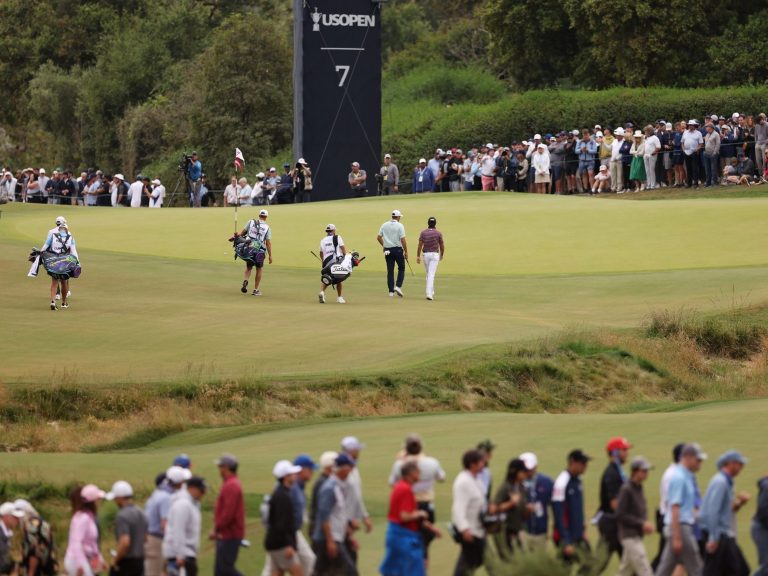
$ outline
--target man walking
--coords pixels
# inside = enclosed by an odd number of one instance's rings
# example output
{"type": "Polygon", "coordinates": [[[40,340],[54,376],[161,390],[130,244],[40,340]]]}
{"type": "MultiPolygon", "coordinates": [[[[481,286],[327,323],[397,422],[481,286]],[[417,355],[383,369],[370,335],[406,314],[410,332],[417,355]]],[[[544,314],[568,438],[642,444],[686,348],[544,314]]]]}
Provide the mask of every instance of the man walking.
{"type": "Polygon", "coordinates": [[[667,543],[664,527],[664,520],[668,507],[668,491],[671,478],[676,474],[677,468],[680,462],[684,443],[679,443],[674,446],[672,453],[673,458],[661,478],[659,494],[660,496],[656,520],[656,528],[660,535],[659,548],[656,556],[650,564],[654,571],[657,569],[667,543]]]}
{"type": "Polygon", "coordinates": [[[272,245],[271,241],[272,235],[271,228],[267,223],[267,219],[270,213],[265,209],[260,210],[258,220],[251,219],[246,224],[244,228],[239,234],[241,236],[246,236],[252,241],[252,246],[258,250],[260,254],[256,258],[255,264],[246,261],[246,268],[244,272],[244,279],[241,288],[241,293],[247,293],[248,285],[254,264],[256,268],[254,287],[252,294],[254,296],[262,296],[259,288],[263,273],[265,254],[268,258],[269,264],[272,264],[272,245]]]}
{"type": "MultiPolygon", "coordinates": [[[[338,235],[334,224],[328,224],[325,229],[326,236],[321,239],[319,249],[321,260],[321,271],[330,264],[340,262],[344,255],[346,255],[346,249],[342,237],[338,235]]],[[[342,295],[342,289],[343,283],[340,282],[336,284],[337,298],[337,302],[344,305],[345,301],[342,295]]],[[[329,287],[321,281],[321,290],[318,295],[319,301],[323,305],[326,301],[325,290],[329,287]]]]}
{"type": "Polygon", "coordinates": [[[748,576],[750,571],[736,540],[736,522],[734,516],[749,500],[749,494],[743,493],[734,496],[734,480],[741,472],[748,460],[736,450],[730,450],[721,455],[717,462],[718,471],[710,482],[701,505],[700,520],[705,542],[705,558],[703,576],[748,576]]]}
{"type": "Polygon", "coordinates": [[[105,498],[110,501],[114,500],[119,509],[115,521],[116,552],[112,559],[112,564],[110,572],[111,576],[144,576],[144,546],[147,535],[147,520],[143,511],[133,503],[133,490],[130,484],[124,481],[118,481],[113,486],[111,491],[106,494],[105,498]]]}
{"type": "Polygon", "coordinates": [[[276,463],[273,469],[273,473],[278,483],[270,498],[267,531],[265,538],[265,546],[271,566],[271,575],[280,576],[287,572],[293,576],[300,576],[304,574],[298,558],[294,515],[295,516],[294,504],[291,495],[291,489],[301,468],[292,464],[287,460],[283,460],[276,463]]]}
{"type": "Polygon", "coordinates": [[[155,480],[156,487],[144,507],[148,523],[148,533],[145,545],[145,576],[161,576],[164,568],[164,557],[162,553],[162,546],[167,525],[168,514],[171,504],[171,499],[173,490],[164,472],[159,474],[155,480]]]}
{"type": "Polygon", "coordinates": [[[461,547],[461,551],[454,570],[454,576],[463,576],[472,574],[483,565],[484,561],[486,538],[486,532],[481,520],[481,513],[485,511],[487,506],[486,491],[478,476],[485,465],[485,456],[478,450],[469,450],[462,457],[463,470],[458,474],[453,484],[452,493],[453,498],[452,511],[452,524],[461,547]]]}
{"type": "Polygon", "coordinates": [[[399,189],[399,171],[397,165],[392,162],[390,154],[385,154],[384,159],[384,164],[380,169],[379,178],[380,176],[378,195],[383,195],[387,196],[393,193],[398,193],[399,189]]]}
{"type": "Polygon", "coordinates": [[[570,564],[579,563],[584,573],[591,556],[591,553],[586,532],[584,508],[584,498],[581,477],[586,471],[589,462],[592,458],[579,449],[570,452],[567,459],[567,467],[556,479],[553,487],[552,502],[555,530],[554,541],[559,548],[566,563],[570,564]]]}
{"type": "Polygon", "coordinates": [[[631,445],[627,439],[620,437],[614,437],[609,440],[606,446],[606,450],[610,460],[601,478],[600,495],[600,503],[598,523],[600,538],[598,545],[599,555],[602,560],[598,573],[602,573],[606,569],[611,557],[615,553],[621,558],[622,552],[615,512],[617,508],[619,492],[627,479],[623,466],[626,462],[631,445]]]}
{"type": "Polygon", "coordinates": [[[342,439],[341,444],[341,453],[346,455],[355,462],[355,466],[348,476],[347,481],[351,489],[352,493],[348,499],[350,513],[350,517],[354,523],[364,522],[366,533],[370,533],[373,529],[373,525],[364,502],[362,486],[362,481],[359,470],[359,460],[361,451],[366,446],[353,436],[349,436],[342,439]]]}
{"type": "Polygon", "coordinates": [[[240,546],[245,533],[245,520],[244,501],[242,487],[237,475],[239,463],[233,455],[225,454],[215,462],[223,482],[215,507],[214,520],[214,527],[209,538],[216,541],[215,565],[214,576],[241,576],[235,567],[240,546]]]}
{"type": "Polygon", "coordinates": [[[548,510],[551,505],[554,482],[550,477],[538,472],[538,458],[533,452],[525,452],[519,457],[525,465],[529,476],[525,483],[529,510],[526,526],[526,530],[521,536],[525,548],[529,550],[546,549],[548,530],[548,510]]]}
{"type": "Polygon", "coordinates": [[[207,491],[207,487],[203,478],[193,477],[188,480],[186,489],[180,490],[174,494],[169,512],[166,532],[163,542],[163,557],[167,559],[168,574],[178,573],[181,569],[185,570],[187,576],[198,576],[197,556],[199,552],[202,521],[200,503],[207,491]]]}
{"type": "Polygon", "coordinates": [[[708,457],[697,443],[684,444],[681,453],[681,459],[670,479],[667,496],[667,510],[664,520],[664,527],[667,543],[654,576],[671,576],[678,564],[682,564],[689,575],[700,575],[703,566],[693,526],[696,520],[694,511],[696,498],[695,475],[700,469],[702,461],[708,457]]]}
{"type": "Polygon", "coordinates": [[[628,482],[622,486],[619,493],[616,511],[616,516],[618,527],[618,535],[622,548],[621,564],[619,570],[619,576],[651,576],[652,572],[643,543],[643,536],[653,533],[653,525],[648,520],[647,504],[643,491],[643,483],[647,480],[648,474],[652,467],[645,458],[637,457],[631,463],[631,475],[628,482]]]}
{"type": "Polygon", "coordinates": [[[444,257],[445,249],[443,237],[440,231],[436,229],[436,217],[430,217],[427,222],[428,227],[420,233],[417,249],[417,256],[416,263],[420,263],[422,252],[424,257],[424,265],[426,273],[426,299],[432,301],[434,298],[434,281],[437,268],[439,263],[444,257]]]}
{"type": "Polygon", "coordinates": [[[298,456],[292,464],[300,468],[290,492],[294,508],[294,525],[296,533],[296,550],[304,575],[309,576],[313,573],[316,560],[316,556],[304,536],[302,529],[307,510],[306,485],[310,481],[317,466],[310,456],[304,454],[298,456]]]}
{"type": "Polygon", "coordinates": [[[387,267],[387,281],[389,296],[392,297],[396,294],[400,297],[404,296],[402,289],[405,273],[405,262],[408,258],[408,251],[405,230],[400,221],[402,217],[402,213],[398,210],[394,210],[391,216],[391,220],[383,224],[376,239],[383,248],[387,267]],[[397,264],[398,270],[397,280],[395,282],[394,273],[395,264],[397,264]]]}
{"type": "Polygon", "coordinates": [[[320,473],[313,487],[309,517],[309,532],[310,538],[313,538],[317,521],[317,517],[318,497],[323,485],[332,475],[338,453],[334,451],[326,451],[319,458],[320,473]]]}

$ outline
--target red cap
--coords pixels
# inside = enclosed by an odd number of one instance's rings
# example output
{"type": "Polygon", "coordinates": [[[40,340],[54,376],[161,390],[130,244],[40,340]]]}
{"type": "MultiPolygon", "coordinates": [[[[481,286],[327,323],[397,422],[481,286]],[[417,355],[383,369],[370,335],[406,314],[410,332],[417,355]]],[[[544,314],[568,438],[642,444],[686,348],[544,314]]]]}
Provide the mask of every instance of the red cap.
{"type": "Polygon", "coordinates": [[[609,440],[606,446],[606,450],[609,452],[616,450],[627,450],[633,447],[631,444],[626,438],[622,437],[614,437],[609,440]]]}

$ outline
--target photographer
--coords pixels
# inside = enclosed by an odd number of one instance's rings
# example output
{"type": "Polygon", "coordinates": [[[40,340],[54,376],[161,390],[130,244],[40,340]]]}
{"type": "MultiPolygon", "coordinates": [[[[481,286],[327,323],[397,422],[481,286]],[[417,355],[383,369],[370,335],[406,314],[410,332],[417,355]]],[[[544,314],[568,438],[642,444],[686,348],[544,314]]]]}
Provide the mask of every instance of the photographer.
{"type": "Polygon", "coordinates": [[[294,189],[294,203],[310,202],[310,195],[312,188],[312,174],[307,162],[301,157],[297,162],[292,172],[292,177],[294,189]]]}
{"type": "Polygon", "coordinates": [[[203,174],[202,165],[198,158],[197,152],[193,151],[191,155],[184,158],[186,162],[185,171],[185,175],[187,182],[190,199],[190,205],[196,208],[201,207],[201,196],[202,174],[203,174]]]}

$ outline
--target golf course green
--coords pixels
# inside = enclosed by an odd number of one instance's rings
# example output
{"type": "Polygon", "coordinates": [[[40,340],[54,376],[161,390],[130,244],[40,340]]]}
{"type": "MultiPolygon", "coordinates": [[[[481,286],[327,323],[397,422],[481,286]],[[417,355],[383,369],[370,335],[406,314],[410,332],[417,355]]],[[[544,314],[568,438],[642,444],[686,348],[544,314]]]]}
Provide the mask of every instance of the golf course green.
{"type": "MultiPolygon", "coordinates": [[[[534,338],[567,327],[634,327],[650,310],[688,308],[716,310],[768,300],[765,275],[768,258],[767,198],[752,198],[609,202],[591,198],[522,195],[493,193],[411,196],[271,207],[269,221],[273,229],[274,263],[265,270],[261,299],[239,293],[243,264],[234,261],[228,238],[234,227],[233,209],[138,210],[21,205],[5,205],[0,222],[0,270],[3,274],[0,309],[5,350],[0,379],[5,385],[58,382],[64,377],[79,384],[150,383],[182,379],[189,374],[232,378],[376,373],[395,367],[414,367],[474,346],[534,338]],[[83,264],[83,277],[72,282],[71,309],[52,313],[48,308],[48,277],[26,278],[28,249],[41,245],[59,212],[68,218],[83,264]],[[344,285],[347,304],[317,305],[318,264],[312,255],[328,222],[335,223],[348,246],[368,257],[344,285]],[[394,207],[403,211],[415,276],[407,274],[404,299],[388,298],[377,232],[394,207]],[[439,269],[434,303],[424,300],[424,272],[414,259],[418,233],[433,214],[446,240],[446,256],[439,269]]],[[[240,208],[238,227],[257,214],[256,207],[240,208]]]]}
{"type": "MultiPolygon", "coordinates": [[[[567,452],[574,448],[582,448],[595,458],[584,479],[587,513],[590,517],[597,507],[600,475],[607,462],[603,447],[610,436],[625,435],[635,444],[631,454],[647,456],[655,466],[645,490],[651,506],[658,504],[658,482],[671,457],[671,447],[683,440],[698,440],[709,455],[698,478],[704,490],[715,470],[714,459],[728,448],[737,447],[751,459],[735,486],[756,496],[755,481],[768,471],[762,432],[768,400],[713,404],[674,413],[629,415],[530,415],[493,413],[433,415],[367,419],[296,427],[258,433],[258,428],[234,428],[194,430],[165,439],[142,450],[99,454],[5,454],[0,461],[0,476],[6,480],[39,479],[48,483],[60,484],[75,480],[95,482],[105,488],[118,479],[126,479],[147,495],[155,474],[169,465],[176,453],[187,452],[192,458],[194,471],[208,479],[216,490],[220,484],[212,461],[224,451],[232,452],[241,459],[240,475],[247,495],[248,535],[254,546],[242,552],[240,567],[244,574],[259,574],[263,560],[263,531],[257,515],[262,495],[272,490],[271,468],[276,460],[306,452],[316,458],[325,450],[336,449],[342,436],[355,434],[366,444],[360,462],[366,502],[376,524],[373,534],[361,536],[361,574],[374,575],[383,553],[390,468],[406,434],[416,431],[423,436],[426,452],[441,460],[449,480],[437,488],[436,510],[439,525],[443,528],[450,517],[451,483],[458,471],[461,453],[486,437],[499,444],[491,464],[496,486],[503,478],[508,460],[529,449],[539,456],[541,471],[554,477],[563,469],[567,452]]],[[[449,537],[433,544],[432,575],[448,575],[459,551],[449,537]]],[[[739,515],[739,537],[747,557],[754,563],[755,553],[749,535],[749,520],[755,508],[752,502],[739,515]]],[[[202,554],[203,571],[208,572],[212,561],[213,545],[204,542],[202,554]]],[[[205,527],[211,526],[213,493],[206,502],[205,527]]],[[[655,554],[657,536],[646,539],[648,551],[655,554]]],[[[101,512],[109,517],[114,513],[114,504],[104,503],[101,512]]],[[[596,532],[590,528],[591,539],[596,542],[596,532]]]]}

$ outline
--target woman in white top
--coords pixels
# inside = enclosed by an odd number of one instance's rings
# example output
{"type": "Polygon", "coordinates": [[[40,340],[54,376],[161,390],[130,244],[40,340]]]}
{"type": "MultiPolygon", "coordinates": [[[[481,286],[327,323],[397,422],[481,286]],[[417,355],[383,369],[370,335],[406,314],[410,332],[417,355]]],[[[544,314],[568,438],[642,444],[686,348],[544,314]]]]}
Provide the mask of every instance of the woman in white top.
{"type": "Polygon", "coordinates": [[[661,148],[661,144],[659,138],[655,135],[653,125],[648,125],[644,128],[645,136],[645,145],[643,158],[647,181],[646,190],[653,190],[657,188],[656,179],[656,165],[659,152],[661,148]]]}
{"type": "Polygon", "coordinates": [[[537,146],[537,150],[532,156],[532,164],[534,171],[534,176],[535,190],[537,194],[546,194],[551,181],[550,170],[550,159],[546,144],[542,143],[537,146]]]}

